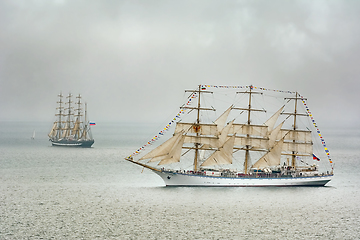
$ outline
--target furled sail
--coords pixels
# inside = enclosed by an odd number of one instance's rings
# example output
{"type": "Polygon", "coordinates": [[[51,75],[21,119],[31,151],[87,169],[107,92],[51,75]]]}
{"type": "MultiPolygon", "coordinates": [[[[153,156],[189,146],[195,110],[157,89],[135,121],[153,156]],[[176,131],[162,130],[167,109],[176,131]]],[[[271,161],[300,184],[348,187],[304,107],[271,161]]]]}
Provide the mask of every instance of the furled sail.
{"type": "Polygon", "coordinates": [[[167,164],[175,162],[179,162],[180,160],[181,151],[183,143],[184,143],[185,135],[183,135],[184,131],[181,132],[176,134],[171,138],[141,158],[139,159],[142,160],[152,158],[148,161],[150,162],[154,162],[159,161],[159,165],[167,164]]]}
{"type": "Polygon", "coordinates": [[[221,147],[216,151],[206,160],[201,164],[202,167],[209,166],[217,165],[232,164],[232,160],[233,148],[234,144],[235,136],[232,136],[226,141],[222,147],[221,147]]]}

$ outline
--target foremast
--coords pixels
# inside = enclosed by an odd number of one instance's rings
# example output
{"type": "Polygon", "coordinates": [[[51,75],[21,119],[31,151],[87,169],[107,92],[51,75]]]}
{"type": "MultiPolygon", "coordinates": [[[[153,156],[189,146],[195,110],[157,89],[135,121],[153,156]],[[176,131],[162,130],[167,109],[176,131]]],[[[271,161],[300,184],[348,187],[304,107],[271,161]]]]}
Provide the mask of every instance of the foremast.
{"type": "MultiPolygon", "coordinates": [[[[187,109],[196,110],[197,112],[196,124],[193,125],[193,129],[194,129],[196,133],[196,137],[199,137],[200,133],[200,127],[201,129],[200,120],[200,111],[203,110],[209,110],[213,111],[216,109],[210,108],[201,108],[201,94],[204,93],[214,93],[210,91],[205,91],[205,89],[202,89],[202,85],[199,85],[197,90],[185,90],[185,92],[192,92],[192,94],[197,93],[198,97],[197,107],[182,107],[180,108],[187,109]]],[[[200,145],[202,145],[198,142],[195,142],[194,144],[195,156],[194,155],[193,169],[195,172],[198,171],[199,167],[199,153],[200,145]]]]}
{"type": "MultiPolygon", "coordinates": [[[[241,110],[246,111],[248,112],[247,117],[247,122],[248,128],[251,124],[251,112],[253,111],[266,112],[265,110],[261,109],[253,109],[252,106],[252,95],[255,94],[261,94],[263,93],[251,91],[253,90],[253,86],[251,85],[247,87],[249,87],[249,91],[241,92],[237,92],[237,94],[249,94],[248,103],[248,108],[232,108],[236,110],[241,110]]],[[[250,164],[250,152],[251,146],[247,144],[246,146],[245,144],[245,150],[244,171],[245,174],[248,174],[248,172],[250,164]]],[[[250,135],[248,132],[246,135],[247,140],[248,139],[250,139],[250,135]]]]}
{"type": "Polygon", "coordinates": [[[59,100],[57,103],[60,105],[57,108],[59,112],[54,116],[58,116],[58,121],[53,125],[55,126],[56,124],[56,133],[55,137],[56,139],[60,139],[61,138],[63,129],[62,124],[62,116],[65,116],[63,112],[64,111],[64,107],[62,106],[63,102],[62,100],[63,96],[61,92],[60,92],[59,96],[58,94],[59,100]]]}

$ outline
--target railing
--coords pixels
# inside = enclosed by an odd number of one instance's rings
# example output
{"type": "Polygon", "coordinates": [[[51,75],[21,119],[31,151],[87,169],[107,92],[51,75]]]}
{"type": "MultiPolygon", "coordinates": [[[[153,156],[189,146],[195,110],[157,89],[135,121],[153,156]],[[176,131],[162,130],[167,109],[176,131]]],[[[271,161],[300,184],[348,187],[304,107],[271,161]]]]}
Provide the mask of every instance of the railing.
{"type": "Polygon", "coordinates": [[[321,173],[307,174],[305,175],[300,172],[284,173],[262,173],[264,172],[258,173],[254,173],[246,174],[240,173],[226,172],[212,172],[216,174],[206,174],[206,171],[199,171],[193,172],[195,171],[175,170],[169,170],[161,169],[162,172],[166,172],[178,174],[189,175],[194,175],[208,177],[214,177],[235,178],[292,178],[296,177],[297,178],[301,177],[306,178],[306,177],[325,176],[331,176],[334,174],[328,173],[321,173]]]}

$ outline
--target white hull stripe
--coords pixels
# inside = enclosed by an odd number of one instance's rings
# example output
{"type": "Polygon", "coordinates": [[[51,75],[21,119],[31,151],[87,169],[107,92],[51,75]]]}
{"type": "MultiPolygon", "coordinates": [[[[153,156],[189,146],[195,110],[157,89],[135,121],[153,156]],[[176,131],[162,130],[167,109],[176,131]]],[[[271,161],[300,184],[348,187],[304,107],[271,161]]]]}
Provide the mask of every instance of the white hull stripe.
{"type": "Polygon", "coordinates": [[[239,187],[244,186],[244,187],[249,186],[308,186],[323,186],[332,179],[331,175],[322,176],[304,177],[295,177],[263,178],[239,178],[217,177],[197,175],[181,174],[177,173],[161,172],[155,172],[162,178],[167,186],[235,186],[239,187]]]}

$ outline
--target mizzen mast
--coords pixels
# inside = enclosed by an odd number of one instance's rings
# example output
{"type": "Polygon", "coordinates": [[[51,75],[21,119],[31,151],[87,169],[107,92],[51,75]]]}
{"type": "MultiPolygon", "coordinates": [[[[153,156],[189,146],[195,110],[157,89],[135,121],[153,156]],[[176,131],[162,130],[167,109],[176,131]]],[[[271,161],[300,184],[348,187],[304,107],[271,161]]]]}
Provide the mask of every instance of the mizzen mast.
{"type": "MultiPolygon", "coordinates": [[[[309,116],[306,114],[298,113],[297,108],[298,99],[301,99],[299,96],[301,95],[297,92],[296,91],[295,96],[296,97],[284,98],[286,100],[295,100],[294,111],[293,113],[283,113],[281,114],[289,115],[293,115],[294,117],[293,128],[291,129],[295,132],[297,129],[297,116],[309,116]]],[[[292,157],[291,166],[295,168],[294,169],[296,168],[296,159],[297,153],[296,151],[292,151],[292,157]]],[[[295,139],[294,139],[292,141],[295,145],[296,141],[295,139]]],[[[306,100],[304,97],[303,99],[306,100]]]]}

